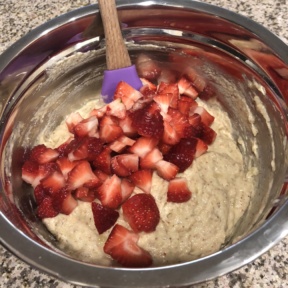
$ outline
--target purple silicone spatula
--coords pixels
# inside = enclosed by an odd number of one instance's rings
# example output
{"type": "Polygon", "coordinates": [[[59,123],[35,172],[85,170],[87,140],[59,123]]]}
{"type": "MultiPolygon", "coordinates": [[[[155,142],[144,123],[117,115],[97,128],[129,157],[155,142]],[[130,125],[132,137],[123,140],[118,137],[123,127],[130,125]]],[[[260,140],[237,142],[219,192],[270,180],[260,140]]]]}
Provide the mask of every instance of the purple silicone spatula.
{"type": "Polygon", "coordinates": [[[118,17],[115,0],[98,0],[99,7],[102,19],[104,30],[106,45],[106,60],[107,70],[104,71],[104,76],[101,93],[103,98],[106,103],[112,102],[115,90],[117,86],[120,81],[125,81],[134,88],[138,90],[142,87],[142,83],[137,73],[135,65],[132,65],[131,60],[129,56],[128,51],[123,39],[119,22],[118,17]]]}

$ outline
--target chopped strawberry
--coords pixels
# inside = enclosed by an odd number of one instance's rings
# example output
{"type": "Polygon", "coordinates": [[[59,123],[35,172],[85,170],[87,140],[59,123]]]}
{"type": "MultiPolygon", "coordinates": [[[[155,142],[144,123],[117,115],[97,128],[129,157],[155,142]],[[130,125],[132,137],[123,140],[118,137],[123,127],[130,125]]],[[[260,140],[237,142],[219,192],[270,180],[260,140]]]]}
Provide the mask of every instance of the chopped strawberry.
{"type": "Polygon", "coordinates": [[[74,133],[74,127],[83,120],[83,117],[78,113],[80,112],[74,112],[72,113],[66,117],[66,124],[68,128],[69,132],[74,133]]]}
{"type": "Polygon", "coordinates": [[[169,182],[167,196],[167,200],[168,202],[172,202],[179,203],[186,202],[191,198],[192,194],[187,185],[187,182],[185,178],[175,178],[169,182]]]}
{"type": "Polygon", "coordinates": [[[79,137],[90,136],[95,136],[98,128],[98,120],[96,116],[90,116],[89,118],[85,119],[84,119],[76,125],[75,126],[73,130],[75,135],[75,136],[79,137]]]}
{"type": "Polygon", "coordinates": [[[177,133],[173,126],[168,123],[168,121],[164,120],[164,131],[162,139],[163,143],[170,145],[174,145],[178,143],[179,142],[181,138],[180,137],[177,133]]]}
{"type": "Polygon", "coordinates": [[[122,202],[126,201],[131,195],[135,187],[135,185],[128,180],[129,179],[123,178],[121,181],[121,188],[122,202]]]}
{"type": "Polygon", "coordinates": [[[163,142],[159,142],[158,147],[158,148],[161,152],[163,156],[164,155],[168,153],[172,146],[167,144],[163,142]]]}
{"type": "Polygon", "coordinates": [[[96,198],[96,191],[92,189],[87,188],[87,187],[82,186],[78,188],[77,188],[74,194],[75,198],[82,201],[87,202],[91,202],[95,200],[96,198]]]}
{"type": "Polygon", "coordinates": [[[152,182],[152,171],[148,169],[144,169],[146,170],[139,170],[133,173],[129,176],[129,178],[135,185],[146,193],[148,194],[151,192],[152,182]]]}
{"type": "Polygon", "coordinates": [[[62,189],[56,192],[52,197],[52,204],[55,210],[58,211],[63,214],[69,215],[78,205],[78,203],[76,199],[71,195],[71,191],[66,188],[62,188],[62,189]]]}
{"type": "Polygon", "coordinates": [[[98,196],[103,206],[112,208],[113,209],[117,209],[122,202],[121,185],[121,179],[114,174],[113,176],[106,179],[103,183],[98,189],[98,196]]]}
{"type": "Polygon", "coordinates": [[[106,115],[110,116],[114,116],[120,119],[124,119],[126,115],[126,106],[125,106],[120,98],[114,100],[107,105],[106,114],[106,115]]]}
{"type": "Polygon", "coordinates": [[[119,213],[113,209],[109,208],[110,207],[105,207],[98,203],[94,202],[92,202],[91,207],[92,205],[92,210],[94,222],[96,228],[99,234],[103,233],[112,227],[116,222],[119,216],[119,213]]]}
{"type": "Polygon", "coordinates": [[[215,139],[217,134],[216,133],[212,128],[206,125],[202,122],[201,122],[195,127],[194,127],[196,132],[194,137],[200,138],[202,140],[207,144],[209,145],[213,143],[215,139]]]}
{"type": "Polygon", "coordinates": [[[37,205],[41,205],[40,204],[45,198],[46,197],[48,196],[43,187],[41,184],[39,184],[35,187],[34,192],[34,197],[37,205]]]}
{"type": "Polygon", "coordinates": [[[187,95],[188,96],[192,98],[192,99],[196,99],[198,95],[198,93],[196,89],[194,88],[192,84],[186,77],[182,76],[179,80],[177,84],[178,84],[179,92],[181,94],[187,95]]]}
{"type": "Polygon", "coordinates": [[[177,83],[175,84],[166,84],[168,83],[161,82],[158,87],[157,93],[162,95],[165,94],[169,95],[170,97],[170,107],[171,107],[176,109],[177,107],[178,100],[179,96],[179,91],[177,83]]]}
{"type": "Polygon", "coordinates": [[[84,185],[89,188],[93,187],[97,187],[99,184],[99,180],[95,174],[94,174],[88,161],[81,161],[69,172],[67,182],[69,189],[74,190],[84,185]]]}
{"type": "Polygon", "coordinates": [[[68,154],[68,160],[72,162],[75,161],[85,159],[88,157],[88,146],[87,139],[78,138],[71,141],[67,147],[67,151],[69,149],[70,152],[68,154]]]}
{"type": "Polygon", "coordinates": [[[106,105],[102,106],[103,107],[97,109],[95,108],[89,113],[89,117],[94,116],[96,116],[98,119],[103,117],[105,115],[107,107],[107,105],[106,105]]]}
{"type": "Polygon", "coordinates": [[[71,147],[70,143],[74,140],[74,136],[73,138],[72,136],[68,138],[65,142],[58,146],[55,150],[59,153],[59,157],[67,156],[69,152],[71,152],[72,147],[71,147]]]}
{"type": "Polygon", "coordinates": [[[140,90],[141,94],[143,95],[143,99],[145,99],[148,103],[152,101],[155,96],[157,92],[157,85],[156,87],[153,83],[154,86],[151,88],[149,88],[151,87],[146,85],[141,87],[140,90]]]}
{"type": "Polygon", "coordinates": [[[160,160],[160,161],[156,163],[156,167],[157,173],[160,177],[168,181],[174,179],[179,171],[179,168],[175,165],[174,164],[164,160],[160,160]]]}
{"type": "Polygon", "coordinates": [[[93,171],[95,175],[96,175],[99,180],[101,184],[109,177],[109,175],[105,173],[100,170],[97,170],[93,171]]]}
{"type": "Polygon", "coordinates": [[[118,224],[116,224],[113,228],[104,246],[104,252],[109,255],[120,264],[126,267],[149,267],[153,261],[150,253],[145,250],[137,245],[138,240],[139,236],[135,233],[118,224]]]}
{"type": "Polygon", "coordinates": [[[115,120],[114,120],[109,116],[105,116],[101,119],[100,124],[100,132],[99,130],[100,135],[100,139],[107,143],[113,142],[114,141],[118,138],[123,135],[123,131],[122,129],[115,120]]]}
{"type": "Polygon", "coordinates": [[[149,152],[142,158],[140,160],[140,167],[143,169],[154,169],[157,162],[163,159],[163,155],[162,154],[158,148],[154,148],[149,152]]]}
{"type": "Polygon", "coordinates": [[[205,125],[209,126],[213,123],[214,119],[214,116],[213,116],[204,108],[200,106],[197,106],[193,107],[191,111],[192,113],[196,113],[200,115],[201,119],[201,120],[205,125]]]}
{"type": "MultiPolygon", "coordinates": [[[[25,161],[22,167],[22,178],[25,182],[30,184],[34,187],[33,183],[38,175],[39,171],[39,164],[33,161],[28,160],[26,161],[25,161]]],[[[43,179],[46,175],[46,172],[43,176],[43,179]]],[[[40,178],[39,182],[41,180],[40,178]]],[[[38,186],[38,183],[37,184],[38,186]]]]}
{"type": "Polygon", "coordinates": [[[188,117],[184,115],[179,111],[175,109],[169,107],[168,114],[171,118],[171,120],[169,123],[175,130],[177,134],[178,134],[180,138],[184,137],[186,127],[190,125],[189,124],[188,117]]]}
{"type": "Polygon", "coordinates": [[[208,147],[206,143],[200,139],[197,139],[197,143],[196,147],[195,158],[197,158],[203,154],[208,150],[208,147]]]}
{"type": "Polygon", "coordinates": [[[133,127],[132,123],[131,114],[128,110],[124,119],[119,119],[119,125],[122,129],[125,136],[132,137],[137,136],[137,130],[133,127]]]}
{"type": "Polygon", "coordinates": [[[41,184],[44,190],[51,195],[52,195],[65,186],[66,182],[65,183],[65,179],[62,173],[57,171],[54,171],[46,177],[40,181],[41,184]]]}
{"type": "Polygon", "coordinates": [[[111,159],[111,165],[113,173],[117,174],[119,176],[124,177],[128,176],[132,173],[138,170],[139,164],[139,157],[135,154],[123,154],[115,156],[111,159]]]}
{"type": "Polygon", "coordinates": [[[76,166],[77,162],[70,161],[69,159],[65,157],[60,157],[62,158],[57,159],[56,163],[59,167],[60,171],[61,171],[65,179],[67,179],[67,176],[70,171],[76,166]]]}
{"type": "Polygon", "coordinates": [[[164,155],[164,160],[165,160],[174,164],[179,168],[179,172],[183,172],[191,165],[195,155],[197,142],[197,139],[193,138],[189,139],[181,139],[181,141],[177,144],[172,147],[167,154],[164,155]]]}
{"type": "Polygon", "coordinates": [[[131,114],[132,122],[133,127],[137,130],[138,134],[145,137],[161,138],[164,130],[163,122],[163,118],[160,113],[160,109],[158,105],[154,102],[142,109],[140,109],[136,111],[131,114]]]}
{"type": "Polygon", "coordinates": [[[39,205],[36,212],[37,216],[41,219],[47,218],[51,218],[56,216],[60,213],[54,209],[52,202],[52,198],[48,197],[45,197],[41,203],[39,205]]]}
{"type": "Polygon", "coordinates": [[[140,93],[141,91],[141,90],[144,86],[148,87],[151,91],[155,91],[157,90],[157,86],[148,80],[144,78],[140,78],[141,81],[143,85],[140,89],[140,93]]]}
{"type": "Polygon", "coordinates": [[[211,85],[207,84],[204,89],[199,95],[199,98],[205,101],[209,100],[210,99],[215,96],[215,87],[214,89],[211,85]]]}
{"type": "Polygon", "coordinates": [[[199,114],[195,113],[191,115],[190,115],[188,119],[190,125],[194,126],[195,127],[199,125],[201,121],[201,116],[199,114]]]}
{"type": "Polygon", "coordinates": [[[121,152],[124,148],[128,146],[132,146],[135,142],[136,141],[124,135],[122,136],[110,144],[109,147],[115,152],[121,152]]]}
{"type": "Polygon", "coordinates": [[[129,151],[134,154],[138,155],[139,157],[143,157],[149,152],[153,150],[156,146],[158,142],[158,140],[154,138],[142,137],[141,137],[136,140],[136,142],[130,147],[129,151]]]}
{"type": "Polygon", "coordinates": [[[110,175],[111,173],[111,150],[109,147],[105,147],[99,155],[95,157],[95,158],[93,162],[93,166],[106,174],[110,175]]]}
{"type": "Polygon", "coordinates": [[[36,146],[31,150],[29,159],[32,161],[34,161],[40,164],[44,164],[56,160],[59,155],[59,154],[56,150],[49,148],[48,149],[45,145],[41,144],[36,146]]]}
{"type": "Polygon", "coordinates": [[[135,89],[127,83],[122,81],[120,82],[119,82],[117,86],[114,94],[114,98],[115,100],[120,98],[124,104],[127,110],[130,110],[136,101],[142,97],[142,95],[139,91],[135,89]]]}
{"type": "Polygon", "coordinates": [[[140,54],[136,60],[137,71],[140,78],[144,78],[149,80],[150,81],[157,79],[160,74],[161,70],[158,64],[152,59],[147,55],[143,54],[140,54]]]}
{"type": "Polygon", "coordinates": [[[154,232],[160,220],[160,213],[154,198],[151,194],[141,193],[140,194],[136,194],[128,199],[122,206],[124,218],[127,221],[134,232],[154,232]]]}
{"type": "Polygon", "coordinates": [[[191,98],[187,96],[180,96],[179,100],[178,101],[178,110],[183,114],[187,116],[188,116],[191,109],[198,106],[198,103],[194,100],[191,98]]]}
{"type": "Polygon", "coordinates": [[[170,106],[171,96],[170,94],[160,94],[156,95],[153,99],[159,106],[161,111],[161,113],[166,114],[167,114],[169,106],[170,106]]]}

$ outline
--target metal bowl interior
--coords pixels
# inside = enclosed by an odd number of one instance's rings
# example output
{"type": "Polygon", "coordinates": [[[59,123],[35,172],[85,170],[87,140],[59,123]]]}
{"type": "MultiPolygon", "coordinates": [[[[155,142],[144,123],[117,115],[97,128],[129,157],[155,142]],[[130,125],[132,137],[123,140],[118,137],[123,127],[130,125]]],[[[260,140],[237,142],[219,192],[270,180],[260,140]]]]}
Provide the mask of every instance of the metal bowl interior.
{"type": "Polygon", "coordinates": [[[89,29],[99,14],[97,6],[89,6],[64,15],[41,26],[22,39],[1,56],[0,64],[1,146],[1,177],[2,187],[0,201],[1,242],[17,256],[39,269],[70,282],[91,286],[132,287],[140,283],[144,287],[173,286],[186,285],[204,281],[231,271],[251,261],[266,251],[288,234],[287,165],[288,161],[287,124],[288,81],[281,72],[288,70],[287,46],[276,37],[259,25],[245,18],[217,7],[191,1],[181,1],[181,6],[170,1],[160,2],[119,1],[119,15],[124,27],[123,32],[133,62],[142,53],[149,55],[165,69],[172,70],[177,73],[187,66],[197,65],[197,69],[212,85],[217,98],[229,115],[233,124],[236,138],[240,136],[245,140],[241,147],[246,161],[252,161],[259,168],[259,184],[257,192],[245,214],[235,229],[233,237],[221,251],[203,258],[181,264],[143,269],[133,269],[106,267],[78,261],[58,248],[57,242],[35,215],[35,204],[30,189],[21,181],[21,168],[25,148],[33,146],[34,140],[44,128],[48,136],[64,117],[89,100],[100,90],[103,72],[105,68],[105,42],[89,29]],[[65,59],[77,52],[86,52],[82,58],[67,65],[65,59]],[[260,157],[245,157],[254,153],[252,139],[256,139],[260,157]],[[249,120],[250,110],[255,117],[254,124],[258,131],[256,137],[249,120]],[[266,112],[261,111],[253,101],[256,93],[266,112]],[[53,74],[53,66],[61,60],[64,68],[53,74]],[[179,58],[179,62],[171,64],[171,55],[179,58]]]}

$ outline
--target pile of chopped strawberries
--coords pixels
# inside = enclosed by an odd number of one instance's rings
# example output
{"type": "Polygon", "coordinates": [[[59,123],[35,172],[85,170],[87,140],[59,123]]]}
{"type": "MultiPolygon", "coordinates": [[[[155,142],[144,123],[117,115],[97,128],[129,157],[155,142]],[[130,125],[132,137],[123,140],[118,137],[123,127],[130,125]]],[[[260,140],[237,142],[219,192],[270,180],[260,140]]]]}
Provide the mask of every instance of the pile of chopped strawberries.
{"type": "Polygon", "coordinates": [[[84,119],[79,113],[73,113],[67,117],[66,123],[72,137],[55,149],[40,145],[27,152],[22,169],[22,179],[33,186],[38,218],[54,217],[60,213],[69,215],[77,206],[79,201],[91,202],[91,207],[97,232],[101,234],[113,227],[104,246],[104,251],[120,264],[127,267],[146,267],[152,265],[152,258],[149,253],[137,245],[140,233],[154,232],[160,220],[160,213],[151,191],[152,173],[157,173],[160,177],[169,182],[166,201],[180,203],[188,201],[192,194],[188,187],[186,178],[177,173],[184,172],[192,163],[194,158],[198,157],[207,151],[208,146],[215,140],[216,133],[210,126],[215,118],[203,108],[199,106],[195,100],[200,92],[195,85],[195,80],[183,75],[174,83],[161,82],[157,85],[142,78],[143,86],[139,92],[123,81],[118,84],[113,101],[98,109],[92,110],[88,118],[84,119]],[[130,230],[116,223],[119,216],[119,208],[122,208],[124,218],[132,229],[130,230]],[[137,192],[132,193],[137,186],[137,192]]]}

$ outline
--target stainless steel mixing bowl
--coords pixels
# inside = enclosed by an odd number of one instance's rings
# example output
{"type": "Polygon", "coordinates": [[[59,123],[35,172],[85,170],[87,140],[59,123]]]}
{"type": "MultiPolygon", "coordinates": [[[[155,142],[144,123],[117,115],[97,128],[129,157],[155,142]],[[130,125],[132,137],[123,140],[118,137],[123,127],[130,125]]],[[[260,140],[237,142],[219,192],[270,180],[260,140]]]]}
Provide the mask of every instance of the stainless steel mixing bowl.
{"type": "MultiPolygon", "coordinates": [[[[233,237],[221,251],[193,261],[168,266],[137,269],[107,267],[81,262],[66,254],[57,247],[57,242],[34,214],[35,205],[30,189],[21,181],[21,168],[24,149],[32,145],[36,136],[47,126],[51,131],[64,117],[89,98],[86,92],[99,91],[105,64],[105,43],[90,25],[99,18],[98,6],[92,5],[61,16],[37,28],[16,43],[0,56],[1,160],[1,178],[0,211],[1,243],[16,255],[31,265],[56,277],[75,283],[90,286],[127,287],[140,287],[178,286],[201,282],[227,273],[251,261],[266,251],[288,234],[287,164],[288,152],[287,142],[288,64],[288,47],[274,35],[258,24],[246,18],[218,7],[187,0],[147,1],[117,0],[124,35],[129,45],[129,49],[133,62],[143,50],[170,69],[179,70],[184,66],[172,65],[167,55],[172,51],[176,53],[185,49],[190,55],[196,52],[202,64],[198,67],[216,87],[218,99],[230,116],[235,130],[235,137],[240,135],[244,138],[243,155],[253,155],[251,140],[254,136],[249,120],[248,106],[255,118],[254,124],[258,131],[256,138],[260,156],[252,158],[259,171],[259,183],[257,192],[244,216],[235,229],[233,237]],[[99,51],[70,65],[51,78],[50,69],[57,61],[76,52],[91,51],[99,51]],[[256,92],[268,113],[261,113],[252,100],[256,92]],[[249,220],[255,214],[254,221],[249,220]]],[[[192,63],[193,56],[182,55],[187,66],[192,63]]]]}

